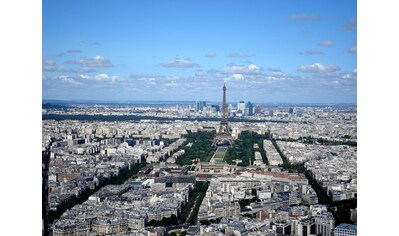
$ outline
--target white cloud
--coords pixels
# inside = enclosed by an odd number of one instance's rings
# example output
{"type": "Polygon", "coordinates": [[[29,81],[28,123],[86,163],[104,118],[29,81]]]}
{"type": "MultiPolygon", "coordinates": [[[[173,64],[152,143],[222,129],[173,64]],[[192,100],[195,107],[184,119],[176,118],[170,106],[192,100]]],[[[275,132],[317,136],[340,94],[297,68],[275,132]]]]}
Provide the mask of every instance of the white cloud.
{"type": "Polygon", "coordinates": [[[87,58],[82,58],[79,60],[69,60],[64,63],[73,64],[80,64],[92,67],[111,67],[113,66],[111,62],[106,58],[102,56],[96,56],[87,58]]]}
{"type": "Polygon", "coordinates": [[[335,72],[340,70],[339,66],[335,65],[331,65],[325,66],[320,63],[315,63],[311,65],[306,65],[300,66],[297,70],[298,72],[311,73],[328,73],[335,72]]]}
{"type": "Polygon", "coordinates": [[[91,79],[91,77],[87,75],[81,74],[79,77],[82,79],[91,79]]]}
{"type": "Polygon", "coordinates": [[[99,74],[92,78],[95,80],[100,81],[102,81],[109,80],[110,78],[107,74],[103,73],[99,74]]]}
{"type": "Polygon", "coordinates": [[[199,65],[191,62],[187,59],[178,59],[178,58],[168,63],[164,63],[160,65],[167,68],[186,68],[199,67],[199,65]]]}
{"type": "Polygon", "coordinates": [[[259,67],[255,66],[257,65],[252,64],[251,63],[248,67],[249,70],[257,73],[259,72],[259,67]]]}
{"type": "Polygon", "coordinates": [[[101,73],[94,76],[91,76],[83,74],[79,75],[79,78],[86,80],[100,81],[102,82],[106,81],[111,82],[121,81],[122,79],[118,76],[109,76],[109,75],[105,73],[101,73]]]}
{"type": "Polygon", "coordinates": [[[148,82],[154,81],[157,79],[153,78],[138,78],[138,80],[148,82]]]}
{"type": "Polygon", "coordinates": [[[58,77],[58,79],[65,83],[71,84],[74,85],[81,85],[83,84],[73,79],[72,77],[64,75],[62,75],[58,77]]]}
{"type": "Polygon", "coordinates": [[[216,57],[216,53],[214,52],[209,52],[205,54],[205,56],[211,58],[216,57]]]}
{"type": "Polygon", "coordinates": [[[353,74],[349,73],[348,74],[344,74],[341,78],[345,79],[349,79],[353,78],[353,74]]]}
{"type": "Polygon", "coordinates": [[[264,80],[269,81],[277,81],[282,79],[274,76],[266,76],[265,75],[264,80]]]}
{"type": "Polygon", "coordinates": [[[213,72],[218,72],[224,74],[242,74],[246,75],[255,74],[260,74],[261,71],[259,67],[253,64],[248,65],[250,66],[231,65],[227,67],[225,67],[220,70],[210,70],[211,74],[213,72]]]}
{"type": "Polygon", "coordinates": [[[239,80],[244,79],[244,76],[241,74],[233,74],[233,79],[239,80]]]}
{"type": "Polygon", "coordinates": [[[326,46],[333,46],[333,42],[329,40],[325,40],[320,42],[319,41],[319,45],[326,46]]]}

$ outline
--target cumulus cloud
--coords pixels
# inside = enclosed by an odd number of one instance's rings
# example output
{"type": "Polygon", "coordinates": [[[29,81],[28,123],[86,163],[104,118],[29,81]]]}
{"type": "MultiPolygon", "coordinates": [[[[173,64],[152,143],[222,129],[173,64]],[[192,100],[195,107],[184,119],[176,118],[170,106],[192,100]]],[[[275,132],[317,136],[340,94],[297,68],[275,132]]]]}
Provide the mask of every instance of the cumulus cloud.
{"type": "Polygon", "coordinates": [[[47,60],[49,61],[43,61],[43,65],[42,70],[46,72],[60,72],[79,73],[87,73],[96,72],[96,71],[90,68],[86,67],[79,69],[75,69],[69,68],[62,66],[57,66],[55,62],[51,60],[47,60]]]}
{"type": "Polygon", "coordinates": [[[356,31],[357,29],[357,20],[355,19],[351,19],[349,23],[343,26],[342,26],[338,28],[342,31],[356,31]]]}
{"type": "Polygon", "coordinates": [[[296,21],[317,21],[321,19],[321,16],[317,14],[295,14],[288,16],[288,19],[296,21]]]}
{"type": "Polygon", "coordinates": [[[85,65],[91,67],[111,67],[113,66],[109,59],[106,58],[102,56],[93,56],[95,57],[82,58],[79,60],[69,60],[64,63],[71,64],[80,64],[85,65]]]}
{"type": "Polygon", "coordinates": [[[79,82],[74,79],[72,78],[74,77],[63,75],[62,75],[58,77],[59,80],[65,83],[73,85],[81,85],[83,84],[79,82]]]}
{"type": "Polygon", "coordinates": [[[244,78],[245,77],[241,74],[234,74],[228,77],[225,77],[224,80],[225,83],[230,80],[243,80],[244,78]]]}
{"type": "Polygon", "coordinates": [[[329,40],[325,40],[320,42],[319,41],[319,45],[324,46],[333,46],[333,42],[329,40]]]}
{"type": "Polygon", "coordinates": [[[146,86],[146,87],[155,85],[159,80],[161,77],[160,75],[152,74],[131,74],[129,77],[134,80],[130,82],[132,82],[141,86],[146,86]]]}
{"type": "Polygon", "coordinates": [[[180,59],[178,58],[168,63],[164,63],[160,65],[167,68],[188,68],[199,67],[199,65],[194,63],[190,62],[190,60],[186,59],[180,59]]]}
{"type": "Polygon", "coordinates": [[[102,73],[100,74],[99,74],[93,77],[94,80],[101,81],[109,80],[110,78],[107,74],[103,73],[102,73]]]}
{"type": "Polygon", "coordinates": [[[244,58],[248,57],[255,56],[255,54],[248,55],[248,54],[241,52],[233,52],[235,53],[230,53],[226,56],[233,58],[244,58]]]}
{"type": "Polygon", "coordinates": [[[249,70],[253,72],[259,73],[260,70],[259,67],[253,64],[250,64],[248,67],[249,70]]]}
{"type": "Polygon", "coordinates": [[[251,74],[259,74],[261,71],[261,69],[257,66],[253,64],[247,65],[249,66],[244,66],[240,65],[230,64],[230,65],[219,70],[209,70],[210,73],[220,73],[225,75],[228,74],[242,74],[246,75],[251,74]]]}
{"type": "Polygon", "coordinates": [[[325,66],[320,63],[315,63],[311,65],[306,65],[300,66],[297,70],[298,72],[311,73],[327,73],[336,72],[340,70],[340,67],[336,65],[331,65],[325,66]]]}
{"type": "Polygon", "coordinates": [[[340,77],[344,79],[349,79],[354,78],[354,77],[353,73],[346,73],[348,74],[344,74],[340,77]]]}
{"type": "Polygon", "coordinates": [[[111,82],[121,81],[121,78],[118,76],[109,76],[109,75],[105,73],[101,73],[94,76],[91,76],[83,74],[79,75],[80,78],[86,80],[100,81],[111,82]]]}
{"type": "Polygon", "coordinates": [[[233,76],[232,77],[237,80],[245,79],[243,78],[245,77],[241,74],[233,74],[233,76]]]}
{"type": "Polygon", "coordinates": [[[209,52],[205,54],[205,56],[211,58],[216,57],[216,53],[214,52],[209,52]]]}
{"type": "Polygon", "coordinates": [[[274,71],[270,73],[271,76],[276,77],[281,77],[285,75],[283,72],[279,71],[274,71]]]}
{"type": "Polygon", "coordinates": [[[78,76],[82,79],[91,79],[91,77],[87,75],[82,74],[78,76]]]}

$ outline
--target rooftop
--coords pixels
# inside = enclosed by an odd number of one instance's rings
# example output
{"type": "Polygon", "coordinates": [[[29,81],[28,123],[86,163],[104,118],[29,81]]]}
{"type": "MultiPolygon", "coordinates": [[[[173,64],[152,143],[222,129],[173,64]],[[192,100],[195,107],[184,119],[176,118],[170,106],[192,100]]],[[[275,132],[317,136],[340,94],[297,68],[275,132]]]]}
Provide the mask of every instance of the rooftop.
{"type": "Polygon", "coordinates": [[[341,224],[336,227],[337,229],[341,229],[352,230],[357,231],[357,226],[352,224],[349,224],[343,223],[341,224]]]}

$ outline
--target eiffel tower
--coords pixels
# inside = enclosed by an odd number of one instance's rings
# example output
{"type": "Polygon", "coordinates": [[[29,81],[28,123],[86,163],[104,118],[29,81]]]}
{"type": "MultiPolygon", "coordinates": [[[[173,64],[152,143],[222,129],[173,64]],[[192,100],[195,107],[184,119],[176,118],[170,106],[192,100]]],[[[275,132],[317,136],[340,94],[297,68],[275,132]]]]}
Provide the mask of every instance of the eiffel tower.
{"type": "Polygon", "coordinates": [[[223,91],[223,95],[222,114],[219,129],[217,134],[214,140],[213,145],[220,146],[230,146],[233,144],[233,140],[230,129],[229,124],[228,126],[227,116],[226,93],[226,86],[224,82],[223,91]]]}

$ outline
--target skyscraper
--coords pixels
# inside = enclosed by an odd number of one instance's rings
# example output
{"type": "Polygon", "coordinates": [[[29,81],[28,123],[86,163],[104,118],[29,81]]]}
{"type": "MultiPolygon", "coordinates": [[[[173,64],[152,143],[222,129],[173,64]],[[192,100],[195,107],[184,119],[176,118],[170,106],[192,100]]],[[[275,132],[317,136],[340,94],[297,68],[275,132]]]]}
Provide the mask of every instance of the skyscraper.
{"type": "Polygon", "coordinates": [[[247,105],[248,113],[244,115],[253,116],[254,110],[253,102],[252,104],[249,100],[247,103],[247,105]]]}
{"type": "Polygon", "coordinates": [[[196,102],[195,105],[195,110],[196,112],[201,111],[205,110],[204,109],[205,106],[206,108],[206,102],[204,101],[198,101],[200,102],[196,102]]]}
{"type": "Polygon", "coordinates": [[[216,112],[220,112],[220,106],[218,105],[212,105],[212,108],[216,108],[215,109],[216,112]]]}
{"type": "Polygon", "coordinates": [[[240,110],[242,115],[243,114],[245,113],[245,107],[246,109],[245,102],[243,101],[239,101],[239,103],[237,105],[237,109],[238,113],[240,110]]]}

